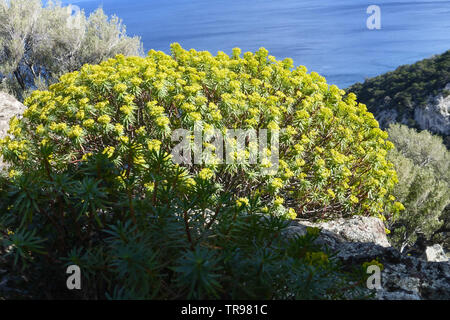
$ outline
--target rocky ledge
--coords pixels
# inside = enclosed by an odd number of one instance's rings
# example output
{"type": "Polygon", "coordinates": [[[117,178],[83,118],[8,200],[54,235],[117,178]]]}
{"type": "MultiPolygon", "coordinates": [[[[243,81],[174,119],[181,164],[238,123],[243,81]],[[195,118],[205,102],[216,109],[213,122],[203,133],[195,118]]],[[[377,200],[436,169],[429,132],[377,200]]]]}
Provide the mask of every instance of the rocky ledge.
{"type": "MultiPolygon", "coordinates": [[[[3,92],[0,92],[0,139],[4,138],[6,135],[9,127],[9,123],[10,119],[14,116],[21,116],[26,108],[23,104],[18,101],[12,96],[3,92]]],[[[3,170],[4,164],[0,159],[0,170],[3,170]]]]}
{"type": "Polygon", "coordinates": [[[383,223],[378,219],[358,216],[350,219],[341,219],[325,223],[313,223],[296,219],[287,230],[286,236],[304,235],[308,226],[322,228],[317,242],[327,246],[332,250],[337,252],[337,257],[344,265],[349,267],[357,265],[361,265],[365,262],[376,259],[383,264],[384,268],[381,274],[381,289],[376,291],[376,298],[382,300],[446,300],[450,299],[450,264],[446,256],[441,253],[442,249],[435,246],[427,248],[425,257],[432,260],[434,256],[437,261],[431,261],[401,254],[398,250],[390,246],[386,236],[383,223]]]}

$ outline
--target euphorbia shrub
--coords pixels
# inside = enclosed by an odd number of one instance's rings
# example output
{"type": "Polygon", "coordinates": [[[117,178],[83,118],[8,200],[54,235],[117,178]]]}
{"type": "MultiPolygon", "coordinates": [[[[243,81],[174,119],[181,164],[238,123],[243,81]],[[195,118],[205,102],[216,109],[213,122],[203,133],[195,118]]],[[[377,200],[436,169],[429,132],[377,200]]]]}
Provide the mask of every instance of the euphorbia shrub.
{"type": "MultiPolygon", "coordinates": [[[[66,74],[46,92],[37,91],[25,102],[28,107],[21,120],[14,118],[10,124],[10,136],[1,142],[3,156],[9,165],[9,179],[0,182],[0,240],[6,250],[30,281],[29,289],[33,294],[57,297],[74,295],[65,288],[65,266],[73,264],[80,266],[86,286],[80,294],[87,298],[323,298],[351,297],[360,292],[346,289],[355,279],[342,271],[333,256],[314,243],[317,232],[291,239],[285,239],[288,218],[297,217],[326,218],[356,214],[377,215],[397,207],[388,195],[396,179],[392,165],[385,160],[386,151],[391,145],[371,114],[350,95],[344,99],[344,92],[326,83],[324,78],[315,73],[307,74],[304,67],[293,68],[292,60],[277,61],[263,50],[242,55],[237,48],[230,57],[221,52],[215,57],[207,52],[185,51],[175,43],[171,56],[151,50],[147,58],[117,56],[98,65],[86,65],[78,72],[66,74]],[[278,150],[270,143],[257,164],[252,164],[246,151],[233,153],[236,163],[176,164],[170,154],[177,142],[172,140],[172,133],[179,128],[192,130],[199,121],[206,133],[215,128],[224,133],[232,129],[270,129],[271,138],[280,129],[278,150]],[[267,174],[271,157],[275,153],[279,153],[279,168],[267,174]]],[[[213,149],[210,143],[204,143],[206,149],[213,149]]]]}
{"type": "MultiPolygon", "coordinates": [[[[47,91],[37,91],[26,101],[27,109],[22,120],[13,120],[10,129],[15,138],[8,138],[2,143],[4,158],[11,163],[10,177],[25,175],[31,170],[49,175],[85,161],[92,155],[103,153],[121,165],[122,170],[115,179],[122,181],[121,189],[131,193],[157,183],[156,188],[164,188],[163,184],[144,174],[148,164],[144,154],[150,150],[162,150],[169,153],[175,145],[170,136],[174,129],[181,128],[192,130],[196,121],[202,123],[205,132],[215,127],[225,134],[228,129],[259,129],[280,130],[279,150],[271,150],[270,146],[264,151],[269,155],[276,151],[279,155],[279,169],[271,175],[264,174],[261,170],[270,166],[270,157],[260,160],[257,165],[249,164],[249,152],[234,153],[236,164],[187,165],[188,173],[195,176],[199,174],[218,183],[225,190],[232,190],[240,205],[257,193],[265,205],[264,211],[280,215],[325,218],[358,214],[377,215],[386,210],[395,210],[389,197],[396,178],[394,168],[385,158],[386,153],[393,145],[386,140],[387,133],[379,129],[377,122],[363,104],[357,104],[353,93],[343,99],[344,92],[333,85],[328,85],[324,78],[315,73],[307,74],[305,67],[293,68],[292,59],[277,61],[262,48],[254,54],[247,52],[241,57],[240,49],[234,49],[231,57],[221,52],[215,57],[208,52],[186,51],[174,43],[171,56],[151,50],[146,58],[119,56],[95,66],[85,65],[80,72],[67,74],[47,91]],[[126,180],[133,177],[133,187],[129,191],[126,180]]],[[[214,148],[210,143],[205,143],[205,149],[214,148]]]]}

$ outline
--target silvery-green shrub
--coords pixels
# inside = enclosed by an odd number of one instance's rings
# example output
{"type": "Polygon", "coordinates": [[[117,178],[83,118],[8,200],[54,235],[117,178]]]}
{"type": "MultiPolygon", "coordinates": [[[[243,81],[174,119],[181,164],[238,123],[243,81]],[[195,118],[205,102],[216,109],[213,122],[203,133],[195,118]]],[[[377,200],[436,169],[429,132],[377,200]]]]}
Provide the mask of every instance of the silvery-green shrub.
{"type": "Polygon", "coordinates": [[[96,64],[106,59],[119,54],[134,56],[143,54],[143,46],[139,37],[130,37],[126,35],[126,28],[117,16],[108,17],[100,8],[87,17],[83,11],[77,12],[70,7],[65,7],[60,4],[50,1],[45,7],[40,0],[0,0],[0,77],[1,87],[22,99],[26,97],[30,91],[37,89],[45,89],[51,84],[57,81],[62,74],[80,69],[83,64],[96,64]]]}

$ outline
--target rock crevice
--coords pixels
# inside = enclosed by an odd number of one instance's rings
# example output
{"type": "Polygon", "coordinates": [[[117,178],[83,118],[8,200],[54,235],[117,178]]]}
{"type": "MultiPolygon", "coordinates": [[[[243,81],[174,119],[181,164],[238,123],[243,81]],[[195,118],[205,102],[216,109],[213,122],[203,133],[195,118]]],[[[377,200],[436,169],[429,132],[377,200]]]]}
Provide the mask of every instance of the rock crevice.
{"type": "Polygon", "coordinates": [[[289,237],[306,234],[307,227],[317,227],[322,229],[316,243],[325,245],[332,250],[337,252],[337,257],[344,266],[351,267],[376,259],[383,264],[384,269],[381,274],[381,289],[376,291],[376,298],[382,300],[422,300],[433,299],[446,300],[450,299],[450,263],[439,255],[442,260],[434,261],[428,261],[418,258],[401,254],[398,250],[390,246],[386,236],[383,224],[379,219],[358,216],[350,219],[341,219],[324,223],[313,223],[296,219],[287,230],[285,236],[289,237]]]}

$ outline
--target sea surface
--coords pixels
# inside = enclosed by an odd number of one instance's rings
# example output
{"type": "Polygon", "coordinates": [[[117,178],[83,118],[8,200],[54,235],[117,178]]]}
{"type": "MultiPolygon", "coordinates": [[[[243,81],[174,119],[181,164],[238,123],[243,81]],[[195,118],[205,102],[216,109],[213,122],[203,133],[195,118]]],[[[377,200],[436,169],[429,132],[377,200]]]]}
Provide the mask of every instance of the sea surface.
{"type": "Polygon", "coordinates": [[[268,49],[269,53],[280,59],[291,57],[296,65],[305,65],[309,71],[315,71],[326,77],[329,83],[345,88],[354,83],[393,70],[402,64],[409,64],[436,54],[442,53],[450,49],[450,0],[435,1],[375,0],[371,1],[359,0],[77,0],[64,0],[63,3],[77,5],[88,13],[101,6],[107,14],[119,16],[127,27],[127,34],[141,36],[146,50],[154,49],[169,52],[171,43],[177,42],[187,49],[207,50],[216,53],[220,50],[230,54],[232,48],[239,47],[244,51],[254,51],[261,47],[268,49]],[[367,28],[366,21],[370,15],[366,11],[370,5],[378,5],[381,10],[381,30],[371,30],[367,28]]]}

